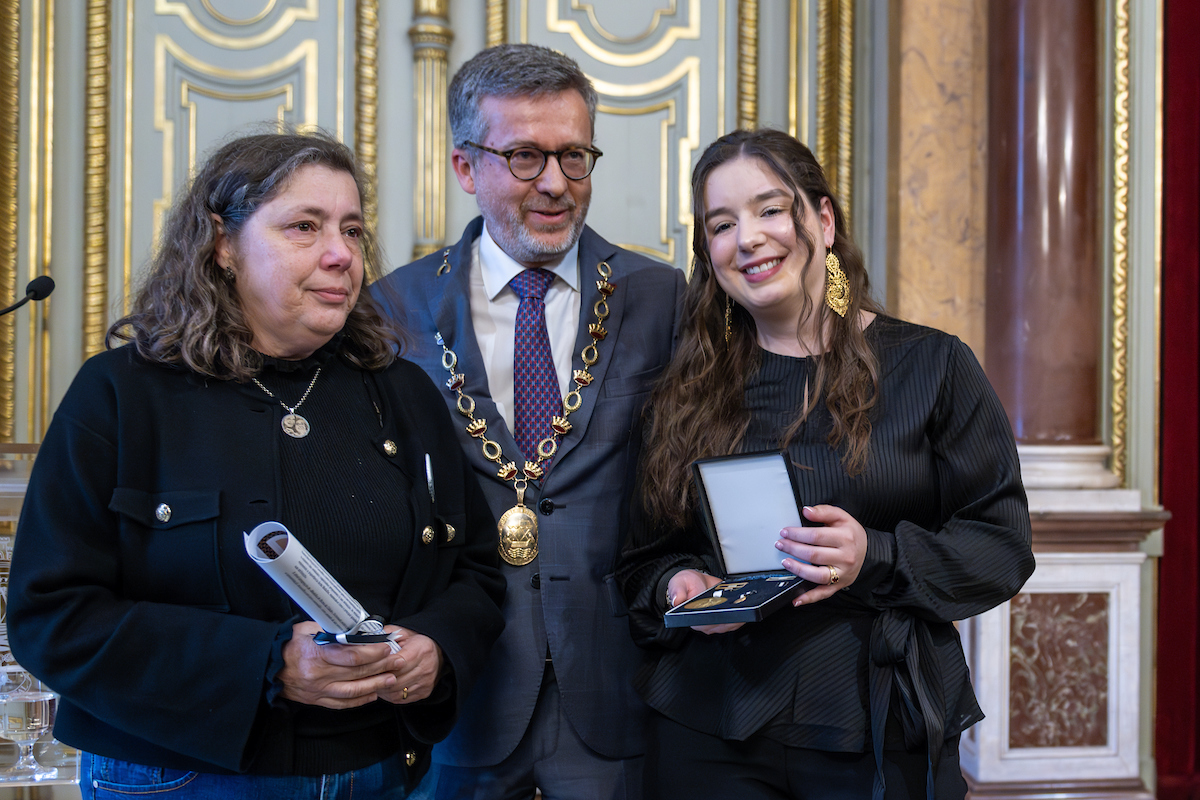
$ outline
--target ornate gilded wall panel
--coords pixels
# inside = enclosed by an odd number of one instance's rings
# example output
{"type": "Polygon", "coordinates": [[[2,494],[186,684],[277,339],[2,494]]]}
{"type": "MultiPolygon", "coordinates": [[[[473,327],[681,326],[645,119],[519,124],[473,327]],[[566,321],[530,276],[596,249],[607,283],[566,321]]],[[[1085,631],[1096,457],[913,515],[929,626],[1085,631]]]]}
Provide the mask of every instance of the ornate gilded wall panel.
{"type": "Polygon", "coordinates": [[[556,48],[576,59],[594,82],[601,97],[596,121],[596,143],[605,153],[594,174],[589,224],[625,246],[686,268],[689,260],[692,226],[690,174],[698,148],[737,125],[737,59],[738,11],[746,0],[625,0],[601,3],[579,0],[508,0],[508,37],[556,48]]]}
{"type": "MultiPolygon", "coordinates": [[[[831,126],[835,148],[831,156],[847,182],[851,176],[849,152],[853,97],[838,90],[850,82],[850,62],[853,24],[849,0],[789,0],[782,18],[756,0],[486,0],[483,10],[487,45],[510,41],[531,42],[557,49],[576,59],[602,94],[596,122],[596,143],[606,153],[596,169],[589,224],[625,246],[689,268],[692,221],[690,173],[700,149],[731,129],[768,123],[795,130],[811,118],[831,126]],[[817,8],[833,8],[833,47],[828,47],[823,75],[829,86],[825,106],[817,104],[817,8]],[[776,53],[787,62],[759,66],[763,52],[776,53]],[[779,93],[763,104],[762,91],[779,93]]],[[[473,211],[473,201],[451,192],[448,203],[465,214],[473,211]]]]}
{"type": "MultiPolygon", "coordinates": [[[[126,287],[136,283],[136,272],[155,247],[164,211],[207,152],[236,132],[277,128],[282,125],[318,126],[343,139],[357,133],[355,144],[363,145],[362,132],[353,130],[353,119],[374,108],[374,85],[364,85],[363,63],[355,63],[355,42],[378,2],[298,0],[155,0],[151,2],[113,4],[120,31],[112,81],[113,115],[121,114],[121,137],[114,150],[111,188],[123,212],[108,272],[111,314],[122,311],[112,300],[127,299],[126,287]]],[[[365,159],[373,167],[373,146],[365,159]]]]}

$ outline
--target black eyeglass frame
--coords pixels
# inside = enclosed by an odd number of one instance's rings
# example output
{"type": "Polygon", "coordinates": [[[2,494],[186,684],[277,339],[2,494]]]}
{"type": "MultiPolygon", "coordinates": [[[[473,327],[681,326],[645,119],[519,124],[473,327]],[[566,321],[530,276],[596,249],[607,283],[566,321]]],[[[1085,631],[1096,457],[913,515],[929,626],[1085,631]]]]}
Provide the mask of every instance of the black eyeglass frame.
{"type": "Polygon", "coordinates": [[[599,158],[603,156],[603,152],[593,147],[573,147],[558,151],[549,151],[529,145],[520,146],[506,151],[501,151],[467,140],[464,145],[505,158],[510,173],[516,179],[527,182],[535,180],[543,173],[552,155],[558,160],[560,170],[564,176],[570,180],[579,181],[588,178],[593,171],[599,158]],[[511,163],[511,158],[517,151],[530,150],[541,153],[543,157],[543,165],[532,177],[524,178],[516,174],[511,163]],[[587,173],[579,177],[570,176],[562,168],[561,155],[573,151],[581,151],[589,153],[592,157],[592,163],[587,173]]]}

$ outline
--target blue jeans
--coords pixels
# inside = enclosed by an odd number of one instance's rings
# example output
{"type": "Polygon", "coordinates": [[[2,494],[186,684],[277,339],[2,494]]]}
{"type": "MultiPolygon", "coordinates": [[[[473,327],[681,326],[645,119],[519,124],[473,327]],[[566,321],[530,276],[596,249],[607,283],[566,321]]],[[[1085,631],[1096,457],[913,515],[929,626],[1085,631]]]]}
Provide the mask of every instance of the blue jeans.
{"type": "Polygon", "coordinates": [[[134,800],[140,798],[171,800],[352,800],[403,800],[407,793],[403,783],[405,772],[403,756],[399,754],[367,768],[338,774],[316,776],[226,775],[152,767],[82,752],[80,756],[80,790],[84,800],[134,800]]]}

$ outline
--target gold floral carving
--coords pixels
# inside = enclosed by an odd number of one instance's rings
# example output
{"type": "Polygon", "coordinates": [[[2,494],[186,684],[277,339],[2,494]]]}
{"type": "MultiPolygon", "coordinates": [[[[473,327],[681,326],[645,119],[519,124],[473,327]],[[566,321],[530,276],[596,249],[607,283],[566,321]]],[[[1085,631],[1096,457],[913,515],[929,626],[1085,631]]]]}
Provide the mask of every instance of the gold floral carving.
{"type": "MultiPolygon", "coordinates": [[[[15,296],[17,279],[17,247],[19,156],[18,125],[14,121],[19,120],[20,32],[20,0],[0,0],[0,118],[6,121],[0,128],[0,295],[6,298],[15,296]]],[[[0,317],[0,441],[13,442],[15,407],[15,316],[0,317]]]]}
{"type": "Polygon", "coordinates": [[[738,0],[738,58],[737,79],[738,93],[737,97],[738,121],[738,128],[749,129],[757,127],[758,121],[757,96],[758,66],[758,0],[738,0]]]}
{"type": "Polygon", "coordinates": [[[853,87],[853,2],[849,0],[819,0],[818,10],[817,77],[818,124],[816,134],[815,155],[824,168],[829,182],[847,215],[852,205],[853,87]]]}
{"type": "Polygon", "coordinates": [[[109,242],[108,212],[109,170],[109,99],[111,80],[111,4],[105,0],[88,0],[87,11],[85,125],[84,246],[82,332],[83,358],[87,358],[103,351],[108,301],[107,269],[109,242]]]}
{"type": "Polygon", "coordinates": [[[378,63],[378,0],[360,0],[356,4],[356,40],[357,48],[356,71],[356,99],[355,152],[372,188],[364,214],[369,227],[373,228],[376,221],[375,189],[377,158],[378,63]]]}
{"type": "Polygon", "coordinates": [[[1127,422],[1128,383],[1127,364],[1129,325],[1128,312],[1129,290],[1128,272],[1129,260],[1129,206],[1130,114],[1130,0],[1118,0],[1115,4],[1114,35],[1113,163],[1112,300],[1111,424],[1112,470],[1120,479],[1123,486],[1126,480],[1127,444],[1126,440],[1127,422]]]}

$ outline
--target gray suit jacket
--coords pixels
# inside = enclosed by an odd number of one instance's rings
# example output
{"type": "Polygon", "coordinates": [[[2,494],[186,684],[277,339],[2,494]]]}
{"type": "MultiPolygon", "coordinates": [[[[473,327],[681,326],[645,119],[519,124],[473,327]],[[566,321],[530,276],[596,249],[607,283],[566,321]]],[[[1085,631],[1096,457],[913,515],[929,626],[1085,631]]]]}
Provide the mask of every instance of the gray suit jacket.
{"type": "MultiPolygon", "coordinates": [[[[620,549],[619,518],[627,472],[632,475],[638,455],[630,444],[630,432],[652,385],[671,355],[684,279],[681,271],[618,248],[585,227],[579,246],[582,300],[573,369],[584,368],[579,353],[591,340],[588,330],[599,295],[595,266],[607,260],[616,289],[608,301],[607,337],[598,345],[600,361],[589,369],[596,380],[581,391],[583,406],[569,417],[572,424],[542,485],[530,483],[524,503],[538,512],[540,554],[529,566],[502,565],[509,585],[503,609],[506,624],[451,736],[435,750],[434,761],[462,766],[490,766],[511,754],[526,730],[539,694],[547,653],[551,656],[566,714],[585,743],[605,757],[626,758],[642,754],[645,707],[630,683],[642,659],[630,636],[626,609],[613,576],[620,549]]],[[[372,291],[386,311],[402,319],[416,342],[406,356],[421,366],[442,389],[464,446],[496,517],[516,503],[513,485],[496,477],[496,465],[482,457],[480,441],[466,434],[454,394],[445,388],[447,373],[434,335],[440,331],[466,378],[464,392],[476,400],[475,417],[487,420],[489,437],[501,444],[506,458],[522,465],[522,456],[490,396],[483,360],[473,331],[469,295],[472,242],[482,234],[482,218],[475,219],[446,258],[451,268],[438,277],[444,250],[393,271],[372,291]]]]}

